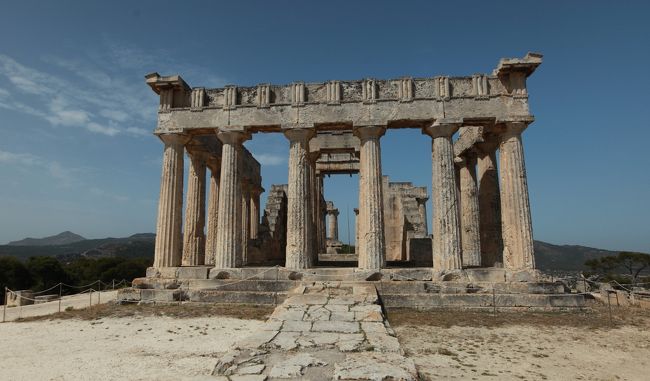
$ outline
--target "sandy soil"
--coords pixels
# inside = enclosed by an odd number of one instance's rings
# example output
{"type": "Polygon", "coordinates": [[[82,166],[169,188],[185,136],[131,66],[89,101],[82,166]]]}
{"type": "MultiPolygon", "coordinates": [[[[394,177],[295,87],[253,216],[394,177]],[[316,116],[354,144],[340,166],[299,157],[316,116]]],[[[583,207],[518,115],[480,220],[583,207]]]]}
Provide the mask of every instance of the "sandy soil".
{"type": "Polygon", "coordinates": [[[260,327],[263,321],[216,316],[210,317],[177,318],[164,316],[133,316],[129,317],[109,317],[92,320],[66,319],[15,322],[0,324],[0,336],[2,340],[2,354],[0,358],[0,380],[176,380],[191,379],[195,376],[209,374],[215,365],[220,354],[228,350],[235,341],[260,327]]]}
{"type": "Polygon", "coordinates": [[[650,367],[650,319],[637,315],[633,322],[622,322],[627,318],[621,310],[614,318],[615,326],[610,326],[606,314],[596,311],[597,316],[562,314],[533,315],[531,320],[536,324],[527,323],[523,318],[508,319],[515,315],[503,314],[494,319],[488,314],[475,314],[473,323],[467,318],[460,318],[458,313],[449,313],[438,321],[429,321],[425,319],[396,317],[393,326],[404,349],[415,362],[425,380],[449,379],[478,380],[647,380],[650,367]],[[456,314],[456,323],[449,322],[456,314]]]}

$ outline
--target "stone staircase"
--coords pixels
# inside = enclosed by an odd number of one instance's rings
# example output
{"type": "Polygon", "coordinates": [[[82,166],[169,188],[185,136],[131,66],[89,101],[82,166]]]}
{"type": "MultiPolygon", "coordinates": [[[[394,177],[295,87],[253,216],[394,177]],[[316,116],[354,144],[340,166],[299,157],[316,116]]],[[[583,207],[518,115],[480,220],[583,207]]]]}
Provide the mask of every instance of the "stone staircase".
{"type": "Polygon", "coordinates": [[[418,380],[418,375],[414,362],[406,357],[381,308],[375,286],[371,284],[347,285],[340,282],[316,282],[306,286],[298,286],[289,291],[286,300],[276,308],[261,330],[237,343],[234,349],[221,357],[214,369],[213,379],[221,381],[235,381],[310,380],[314,381],[335,380],[418,380]]]}

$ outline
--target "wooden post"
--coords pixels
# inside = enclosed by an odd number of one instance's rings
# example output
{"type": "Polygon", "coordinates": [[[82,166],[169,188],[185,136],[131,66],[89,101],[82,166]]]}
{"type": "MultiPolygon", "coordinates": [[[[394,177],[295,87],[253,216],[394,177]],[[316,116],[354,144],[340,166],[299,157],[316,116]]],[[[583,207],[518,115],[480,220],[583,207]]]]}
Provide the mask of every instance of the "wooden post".
{"type": "Polygon", "coordinates": [[[610,292],[608,291],[607,290],[608,303],[609,315],[610,325],[613,325],[612,318],[611,300],[610,296],[610,292]]]}
{"type": "Polygon", "coordinates": [[[59,286],[59,293],[58,308],[58,312],[61,313],[61,308],[62,290],[62,284],[60,281],[59,286]]]}
{"type": "Polygon", "coordinates": [[[89,292],[89,309],[92,305],[92,291],[93,293],[92,287],[89,292]]]}
{"type": "Polygon", "coordinates": [[[101,304],[101,280],[98,280],[98,290],[99,288],[98,295],[98,303],[97,303],[98,305],[101,304]]]}
{"type": "Polygon", "coordinates": [[[4,323],[6,318],[7,300],[7,287],[5,287],[4,298],[3,318],[2,322],[4,323]]]}

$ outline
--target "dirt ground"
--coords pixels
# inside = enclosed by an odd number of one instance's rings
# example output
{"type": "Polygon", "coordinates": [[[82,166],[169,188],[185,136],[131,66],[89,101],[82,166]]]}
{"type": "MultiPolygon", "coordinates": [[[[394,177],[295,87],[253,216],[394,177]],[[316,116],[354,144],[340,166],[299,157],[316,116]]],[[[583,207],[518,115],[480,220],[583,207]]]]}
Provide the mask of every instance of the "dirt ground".
{"type": "Polygon", "coordinates": [[[262,325],[262,321],[272,309],[241,306],[134,306],[102,305],[90,309],[67,311],[53,316],[24,319],[20,321],[0,324],[0,331],[2,354],[0,361],[0,380],[21,381],[58,380],[190,380],[210,373],[221,355],[232,347],[233,343],[257,330],[262,325]]]}
{"type": "MultiPolygon", "coordinates": [[[[594,304],[589,311],[543,313],[526,312],[454,311],[446,310],[426,312],[395,310],[388,311],[388,318],[408,356],[414,360],[424,380],[646,380],[650,367],[650,311],[615,306],[610,324],[608,309],[594,304]]],[[[2,355],[0,361],[0,380],[193,380],[210,373],[220,355],[231,348],[234,342],[259,329],[264,319],[272,312],[272,308],[248,306],[170,305],[163,306],[101,305],[89,309],[68,311],[53,315],[0,324],[2,355]]]]}
{"type": "Polygon", "coordinates": [[[589,311],[540,313],[500,312],[495,315],[491,312],[451,311],[420,312],[416,311],[389,311],[389,320],[408,356],[414,360],[424,380],[452,379],[473,380],[647,380],[650,367],[650,310],[617,307],[613,309],[611,324],[608,309],[594,303],[589,311]]]}

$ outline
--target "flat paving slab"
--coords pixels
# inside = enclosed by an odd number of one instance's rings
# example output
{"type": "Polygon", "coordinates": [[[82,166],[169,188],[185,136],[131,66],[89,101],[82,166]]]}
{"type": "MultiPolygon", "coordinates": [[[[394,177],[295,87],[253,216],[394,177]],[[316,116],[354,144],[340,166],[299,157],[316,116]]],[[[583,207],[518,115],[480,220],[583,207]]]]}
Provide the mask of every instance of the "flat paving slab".
{"type": "Polygon", "coordinates": [[[261,330],[244,339],[230,352],[222,356],[213,371],[214,379],[233,381],[246,379],[265,380],[309,380],[313,381],[336,380],[394,380],[413,381],[419,378],[414,362],[406,357],[379,304],[375,287],[366,285],[358,286],[343,285],[338,282],[315,282],[307,286],[300,286],[290,291],[289,296],[282,305],[278,306],[261,330]]]}

